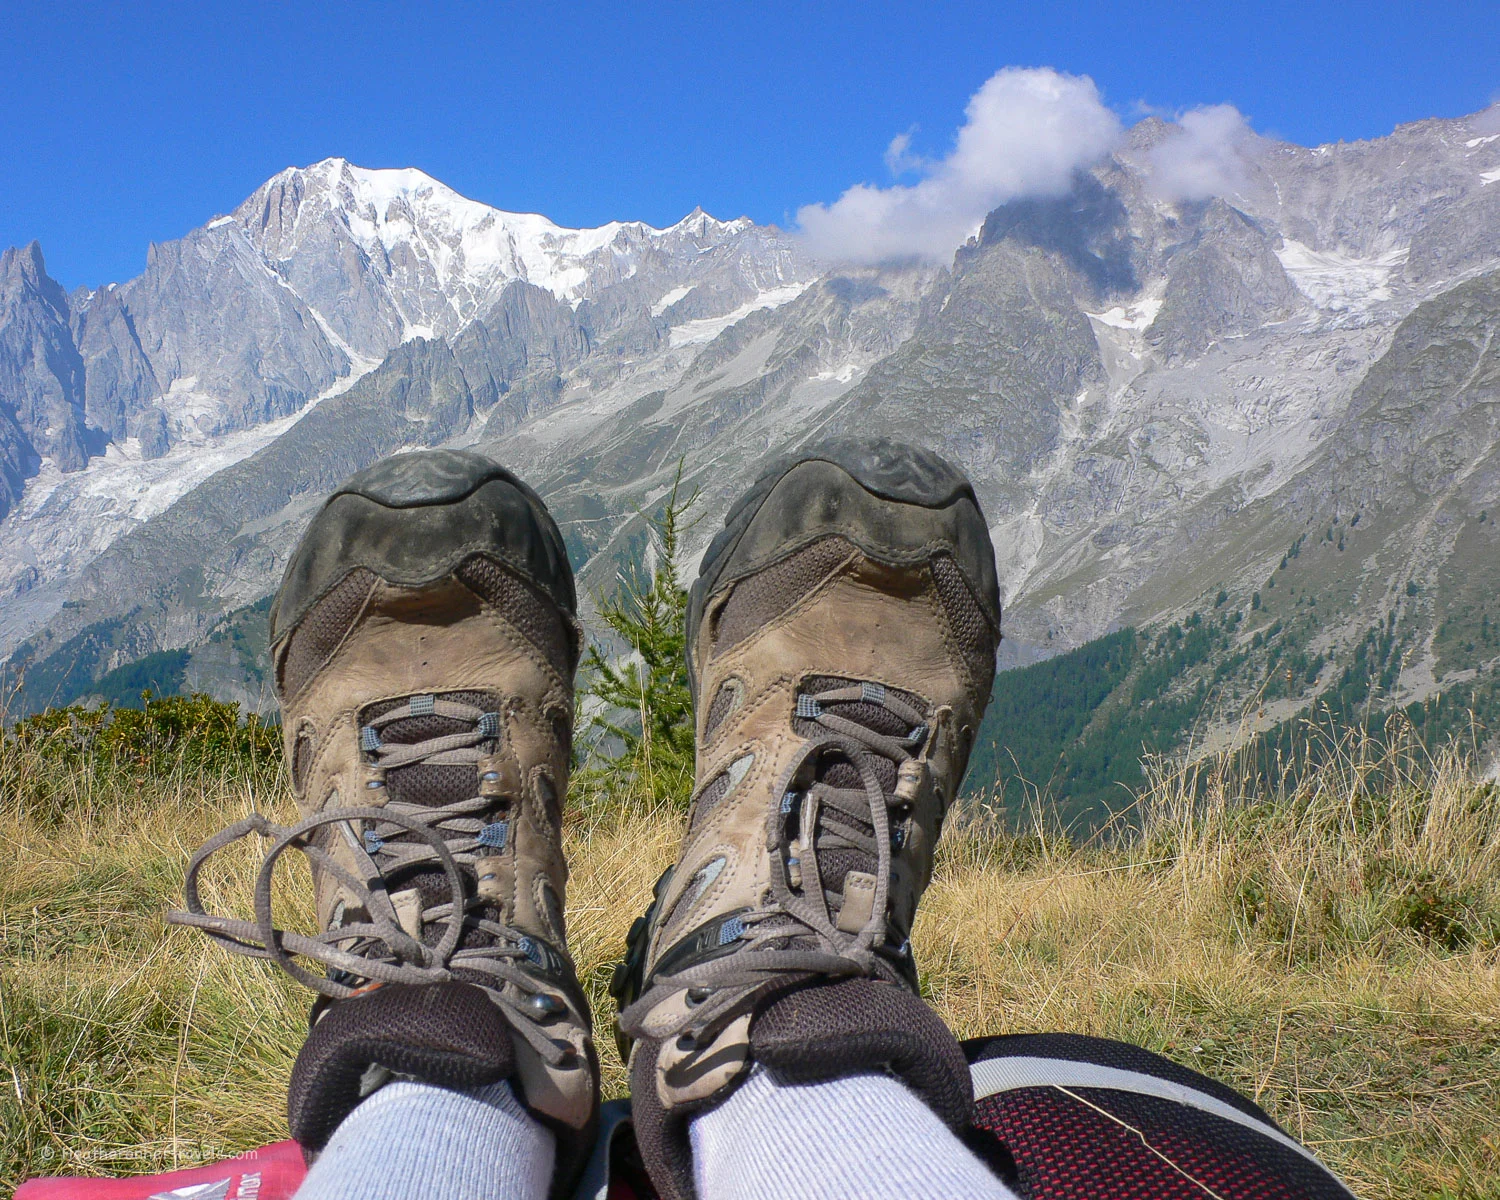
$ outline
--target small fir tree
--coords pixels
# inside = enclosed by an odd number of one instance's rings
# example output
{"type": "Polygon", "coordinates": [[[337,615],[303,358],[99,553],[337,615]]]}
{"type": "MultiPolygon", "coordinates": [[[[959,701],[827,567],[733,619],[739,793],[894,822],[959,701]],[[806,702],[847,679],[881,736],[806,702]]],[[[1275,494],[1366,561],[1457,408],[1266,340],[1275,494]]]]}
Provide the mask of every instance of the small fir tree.
{"type": "Polygon", "coordinates": [[[658,514],[645,516],[653,562],[647,579],[638,566],[622,570],[614,596],[597,603],[598,618],[633,651],[622,661],[613,661],[594,644],[587,651],[585,694],[597,701],[600,709],[591,722],[596,748],[611,740],[621,749],[611,758],[597,751],[585,774],[603,792],[618,798],[628,794],[685,809],[691,792],[694,768],[693,712],[685,654],[685,621],[689,594],[678,582],[681,536],[687,527],[684,519],[698,495],[681,496],[682,465],[679,461],[672,486],[658,514]]]}

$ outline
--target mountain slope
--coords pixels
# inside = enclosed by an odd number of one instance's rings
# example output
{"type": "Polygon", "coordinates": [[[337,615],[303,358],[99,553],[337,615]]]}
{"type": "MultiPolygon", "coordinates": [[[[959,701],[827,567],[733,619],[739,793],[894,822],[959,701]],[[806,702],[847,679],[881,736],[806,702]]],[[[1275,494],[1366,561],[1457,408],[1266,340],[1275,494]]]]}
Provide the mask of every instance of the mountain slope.
{"type": "Polygon", "coordinates": [[[848,270],[814,263],[781,231],[694,214],[666,231],[626,223],[576,232],[470,203],[416,172],[367,172],[336,160],[276,176],[238,209],[155,256],[146,277],[76,302],[86,412],[112,413],[107,396],[156,387],[154,425],[120,399],[127,435],[69,475],[49,459],[0,528],[0,568],[19,590],[0,614],[0,636],[27,671],[27,702],[86,693],[91,679],[149,652],[188,650],[186,674],[248,697],[255,689],[215,647],[271,587],[313,504],[346,471],[401,447],[474,445],[517,467],[555,508],[587,591],[608,587],[680,459],[706,518],[688,537],[697,548],[764,456],[830,433],[882,433],[921,440],[959,461],[973,477],[990,520],[1007,601],[1004,665],[1029,662],[1132,625],[1150,647],[1197,612],[1217,630],[1202,659],[1180,667],[1161,696],[1192,701],[1170,736],[1228,737],[1248,705],[1250,729],[1267,730],[1333,689],[1378,625],[1404,654],[1380,704],[1423,700],[1492,667],[1474,657],[1490,619],[1481,597],[1500,591],[1500,560],[1489,554],[1490,510],[1499,515],[1492,337],[1500,253],[1489,238],[1500,143],[1464,120],[1418,122],[1377,141],[1309,149],[1256,139],[1230,196],[1188,200],[1164,197],[1151,163],[1173,128],[1153,119],[1063,197],[1018,200],[995,211],[947,269],[904,265],[848,270]],[[201,309],[232,284],[245,327],[232,336],[201,309]],[[269,330],[281,340],[253,383],[230,386],[269,330]],[[119,388],[88,391],[106,362],[119,388]],[[88,513],[94,536],[63,532],[88,513]]]}

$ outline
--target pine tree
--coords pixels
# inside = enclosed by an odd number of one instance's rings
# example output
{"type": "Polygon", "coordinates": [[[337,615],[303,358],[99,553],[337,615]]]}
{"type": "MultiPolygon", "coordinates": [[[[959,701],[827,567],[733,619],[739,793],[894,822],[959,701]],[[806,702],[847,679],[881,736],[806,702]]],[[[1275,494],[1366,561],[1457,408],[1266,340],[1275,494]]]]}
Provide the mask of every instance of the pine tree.
{"type": "Polygon", "coordinates": [[[685,517],[698,495],[681,495],[682,462],[658,514],[645,516],[653,561],[648,580],[637,566],[622,570],[615,595],[597,604],[598,617],[632,652],[622,661],[613,661],[594,644],[587,651],[585,693],[601,707],[591,724],[597,747],[610,739],[621,748],[612,758],[598,754],[585,772],[588,781],[616,799],[628,795],[685,808],[690,796],[694,767],[693,711],[685,655],[685,620],[689,593],[678,583],[679,559],[685,517]]]}

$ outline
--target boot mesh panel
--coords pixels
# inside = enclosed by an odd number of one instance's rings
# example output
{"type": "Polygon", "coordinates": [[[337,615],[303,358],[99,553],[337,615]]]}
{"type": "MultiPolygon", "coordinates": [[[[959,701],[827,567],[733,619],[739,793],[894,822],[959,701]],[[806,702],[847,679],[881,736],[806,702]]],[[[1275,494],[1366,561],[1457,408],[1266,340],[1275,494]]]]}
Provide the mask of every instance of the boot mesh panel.
{"type": "Polygon", "coordinates": [[[842,538],[830,537],[812,543],[788,557],[737,583],[715,622],[713,647],[716,652],[732,646],[763,627],[806,596],[849,556],[852,546],[842,538]]]}
{"type": "MultiPolygon", "coordinates": [[[[896,715],[884,707],[859,701],[826,704],[825,711],[858,723],[873,731],[887,736],[902,737],[910,732],[896,715]]],[[[832,761],[822,776],[831,785],[842,788],[857,788],[862,786],[862,776],[850,762],[832,761]]],[[[809,695],[855,685],[861,681],[835,677],[809,677],[800,684],[799,692],[809,695]]],[[[888,760],[877,756],[871,756],[882,787],[888,793],[894,791],[896,780],[896,766],[888,760]]],[[[793,730],[800,737],[812,739],[824,737],[827,731],[815,721],[794,717],[793,730]]],[[[925,712],[929,705],[915,694],[892,688],[888,692],[920,712],[925,712]]]]}
{"type": "Polygon", "coordinates": [[[730,682],[725,682],[717,691],[707,713],[704,734],[705,738],[711,737],[733,708],[736,694],[736,687],[730,682]]]}
{"type": "Polygon", "coordinates": [[[993,632],[960,569],[949,555],[934,556],[931,565],[932,575],[940,598],[972,679],[979,688],[988,693],[995,669],[996,641],[993,632]]]}
{"type": "Polygon", "coordinates": [[[573,638],[556,606],[547,598],[505,567],[484,556],[474,556],[462,563],[456,573],[463,583],[495,608],[539,649],[558,672],[566,678],[570,678],[576,664],[576,651],[573,638]]]}
{"type": "Polygon", "coordinates": [[[730,778],[728,772],[721,772],[702,789],[694,803],[691,827],[695,828],[702,822],[730,790],[730,778]]]}
{"type": "Polygon", "coordinates": [[[352,626],[377,578],[373,573],[358,567],[342,580],[311,608],[292,632],[281,672],[281,698],[293,698],[333,652],[352,626]]]}
{"type": "MultiPolygon", "coordinates": [[[[433,806],[462,801],[473,797],[477,793],[478,779],[476,767],[463,765],[435,765],[417,763],[386,771],[386,788],[389,798],[402,802],[433,806]]],[[[393,745],[410,744],[432,738],[469,731],[473,727],[465,722],[436,715],[426,715],[397,720],[380,732],[382,741],[393,745]]],[[[484,692],[452,692],[441,694],[442,698],[474,706],[487,711],[500,711],[500,698],[484,692]]],[[[403,698],[370,706],[360,716],[367,721],[405,703],[403,698]]]]}

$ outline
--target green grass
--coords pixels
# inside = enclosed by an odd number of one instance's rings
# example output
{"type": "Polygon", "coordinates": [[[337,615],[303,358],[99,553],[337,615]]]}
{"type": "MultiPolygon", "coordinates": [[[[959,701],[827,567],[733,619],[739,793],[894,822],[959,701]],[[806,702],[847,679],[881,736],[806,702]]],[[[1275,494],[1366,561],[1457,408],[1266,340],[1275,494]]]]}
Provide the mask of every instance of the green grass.
{"type": "MultiPolygon", "coordinates": [[[[1364,1197],[1500,1198],[1500,803],[1455,751],[1429,757],[1410,739],[1392,745],[1351,739],[1335,745],[1314,773],[1267,792],[1250,785],[1233,755],[1149,771],[1131,832],[1082,847],[1061,836],[1044,803],[1033,823],[1017,830],[974,802],[950,819],[914,936],[926,995],[959,1036],[1060,1029],[1131,1040],[1213,1075],[1257,1098],[1282,1124],[1318,1150],[1364,1197]]],[[[234,958],[196,934],[164,925],[163,910],[177,904],[188,854],[216,828],[257,808],[283,820],[292,812],[276,760],[246,753],[214,758],[185,736],[135,755],[126,746],[62,760],[10,738],[0,759],[0,1192],[37,1173],[144,1173],[210,1160],[285,1136],[285,1081],[304,1033],[308,995],[265,964],[234,958]]],[[[622,1095],[625,1075],[611,1044],[606,981],[626,930],[674,852],[682,814],[637,786],[594,771],[572,793],[568,826],[570,943],[596,1012],[606,1095],[622,1095]]],[[[204,885],[216,911],[249,911],[256,853],[246,846],[204,885]]],[[[285,879],[278,920],[305,927],[312,918],[304,879],[285,879]]]]}

